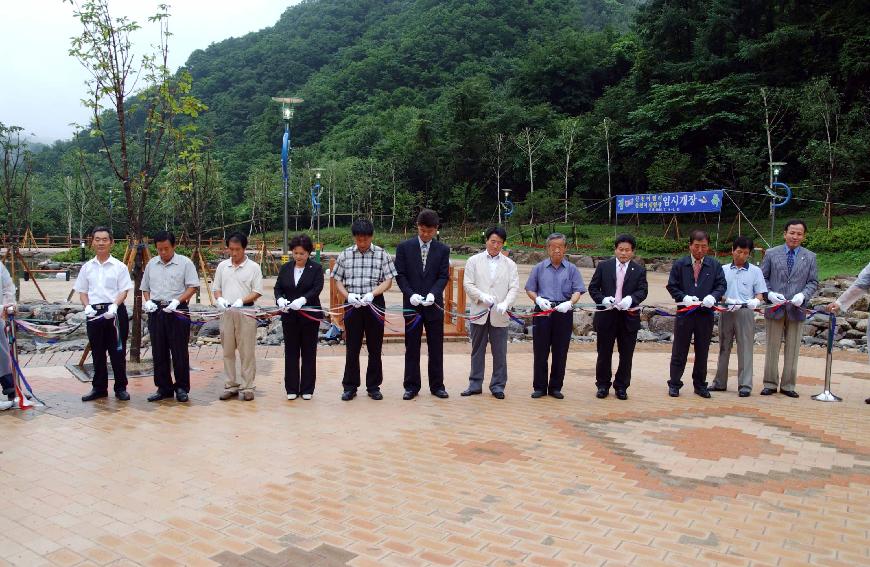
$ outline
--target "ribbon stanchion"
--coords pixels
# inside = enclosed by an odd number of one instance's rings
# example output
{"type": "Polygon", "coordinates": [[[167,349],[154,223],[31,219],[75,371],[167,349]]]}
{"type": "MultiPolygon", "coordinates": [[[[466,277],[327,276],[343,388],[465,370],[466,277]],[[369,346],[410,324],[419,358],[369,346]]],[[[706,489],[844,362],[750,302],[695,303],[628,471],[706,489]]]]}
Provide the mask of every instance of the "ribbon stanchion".
{"type": "MultiPolygon", "coordinates": [[[[824,390],[819,394],[812,396],[813,400],[825,402],[839,402],[843,399],[835,395],[831,390],[832,354],[836,325],[836,316],[832,313],[826,313],[829,318],[828,338],[827,343],[826,361],[824,390]]],[[[825,313],[820,311],[814,311],[814,313],[825,313]]]]}

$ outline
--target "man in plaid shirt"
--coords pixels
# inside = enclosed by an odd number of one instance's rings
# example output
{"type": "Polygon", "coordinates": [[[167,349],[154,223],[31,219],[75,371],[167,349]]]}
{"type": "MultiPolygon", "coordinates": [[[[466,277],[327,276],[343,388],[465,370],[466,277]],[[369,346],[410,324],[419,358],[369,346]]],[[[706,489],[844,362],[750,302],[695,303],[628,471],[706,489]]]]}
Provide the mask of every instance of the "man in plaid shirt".
{"type": "Polygon", "coordinates": [[[369,397],[375,400],[383,399],[380,389],[383,379],[381,355],[384,330],[383,322],[369,305],[374,305],[382,311],[386,308],[383,295],[391,286],[397,271],[389,254],[382,248],[372,244],[374,226],[368,219],[357,219],[351,229],[356,244],[342,251],[337,258],[331,277],[335,280],[339,293],[350,306],[344,321],[346,332],[346,365],[342,383],[343,389],[342,400],[349,401],[353,399],[361,382],[359,356],[364,335],[366,340],[368,355],[368,364],[366,374],[366,388],[369,397]]]}

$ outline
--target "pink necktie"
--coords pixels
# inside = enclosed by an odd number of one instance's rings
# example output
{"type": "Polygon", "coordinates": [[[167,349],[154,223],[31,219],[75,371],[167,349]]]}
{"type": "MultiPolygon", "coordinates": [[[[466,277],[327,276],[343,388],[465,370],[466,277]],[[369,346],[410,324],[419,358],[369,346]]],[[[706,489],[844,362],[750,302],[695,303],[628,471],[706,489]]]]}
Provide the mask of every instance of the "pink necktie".
{"type": "Polygon", "coordinates": [[[625,265],[618,262],[617,276],[616,283],[616,293],[615,298],[617,302],[621,301],[623,297],[623,286],[625,275],[625,265]]]}

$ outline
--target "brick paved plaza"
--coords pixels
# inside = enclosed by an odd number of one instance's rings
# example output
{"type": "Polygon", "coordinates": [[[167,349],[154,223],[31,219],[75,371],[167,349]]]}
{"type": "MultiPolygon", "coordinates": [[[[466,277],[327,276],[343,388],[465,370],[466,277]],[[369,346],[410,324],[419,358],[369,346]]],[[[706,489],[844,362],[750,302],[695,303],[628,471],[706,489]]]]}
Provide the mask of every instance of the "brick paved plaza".
{"type": "Polygon", "coordinates": [[[833,390],[846,399],[843,404],[823,404],[809,398],[821,389],[824,361],[818,349],[801,357],[798,399],[758,397],[763,355],[757,350],[755,394],[743,400],[734,390],[703,401],[684,388],[682,398],[669,399],[664,385],[668,346],[641,346],[635,358],[635,376],[628,401],[594,399],[594,346],[572,344],[564,400],[530,400],[531,345],[510,344],[508,398],[500,402],[488,394],[461,399],[468,371],[468,344],[450,344],[445,357],[449,401],[423,395],[412,401],[401,401],[402,349],[400,343],[386,347],[384,400],[340,401],[343,349],[320,349],[318,386],[313,401],[286,401],[280,348],[263,349],[258,363],[257,398],[252,402],[216,400],[223,384],[216,348],[194,349],[191,403],[145,402],[153,386],[150,378],[131,378],[131,403],[110,399],[84,405],[78,398],[89,389],[60,366],[28,366],[27,376],[48,407],[29,412],[13,410],[1,414],[0,475],[6,500],[0,510],[0,564],[25,565],[369,566],[388,565],[870,565],[870,405],[870,374],[865,355],[836,355],[833,390]]]}

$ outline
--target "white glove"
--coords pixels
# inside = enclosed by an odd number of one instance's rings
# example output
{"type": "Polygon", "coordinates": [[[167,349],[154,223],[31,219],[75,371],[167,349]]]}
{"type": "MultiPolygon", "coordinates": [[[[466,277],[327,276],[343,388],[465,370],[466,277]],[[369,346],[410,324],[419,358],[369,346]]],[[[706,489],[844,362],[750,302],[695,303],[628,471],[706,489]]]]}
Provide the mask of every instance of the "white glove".
{"type": "Polygon", "coordinates": [[[231,307],[236,308],[242,308],[244,304],[243,305],[243,300],[240,298],[238,299],[232,303],[231,307]]]}
{"type": "Polygon", "coordinates": [[[419,294],[412,294],[409,301],[414,306],[418,306],[422,303],[424,298],[419,294]]]}
{"type": "Polygon", "coordinates": [[[300,297],[295,300],[289,304],[290,309],[292,309],[297,311],[306,304],[307,301],[305,297],[300,297]]]}
{"type": "Polygon", "coordinates": [[[10,315],[14,314],[16,306],[16,303],[6,304],[6,313],[10,315]]]}
{"type": "Polygon", "coordinates": [[[114,319],[116,315],[118,310],[118,306],[116,304],[112,303],[102,317],[109,320],[114,319]]]}
{"type": "Polygon", "coordinates": [[[750,309],[756,309],[760,306],[760,301],[756,298],[752,298],[746,302],[746,307],[750,309]]]}
{"type": "Polygon", "coordinates": [[[281,311],[286,312],[288,311],[288,307],[290,303],[286,298],[282,297],[281,297],[276,300],[277,305],[281,311]]]}
{"type": "Polygon", "coordinates": [[[479,298],[479,301],[483,303],[491,305],[495,305],[496,301],[495,297],[493,295],[487,294],[481,294],[479,298]]]}
{"type": "Polygon", "coordinates": [[[538,295],[535,300],[536,305],[543,311],[548,311],[552,309],[552,303],[547,299],[538,295]]]}
{"type": "Polygon", "coordinates": [[[507,310],[508,310],[510,306],[507,301],[508,300],[506,300],[496,305],[496,309],[497,313],[501,314],[505,314],[507,310]]]}
{"type": "Polygon", "coordinates": [[[711,308],[716,304],[716,299],[712,295],[708,295],[704,297],[703,302],[704,307],[711,308]]]}
{"type": "Polygon", "coordinates": [[[566,313],[573,310],[573,303],[569,300],[563,302],[556,306],[556,310],[561,313],[566,313]]]}
{"type": "Polygon", "coordinates": [[[423,301],[422,304],[427,307],[432,305],[435,303],[435,299],[434,295],[430,291],[427,295],[423,301]]]}
{"type": "Polygon", "coordinates": [[[367,293],[361,297],[360,302],[364,305],[368,305],[372,303],[374,299],[374,295],[370,292],[367,293]]]}
{"type": "Polygon", "coordinates": [[[625,296],[616,306],[617,309],[622,310],[626,310],[630,308],[632,303],[632,296],[625,296]]]}
{"type": "Polygon", "coordinates": [[[142,304],[142,308],[144,312],[149,313],[153,313],[158,309],[158,305],[156,303],[149,299],[142,304]]]}
{"type": "Polygon", "coordinates": [[[362,305],[361,299],[361,295],[356,293],[349,293],[348,295],[347,302],[354,307],[361,307],[362,305]]]}
{"type": "Polygon", "coordinates": [[[88,305],[86,305],[84,311],[85,316],[88,318],[94,317],[96,314],[96,310],[94,310],[92,306],[88,305]]]}
{"type": "Polygon", "coordinates": [[[781,305],[779,304],[785,303],[786,299],[785,296],[777,292],[769,292],[768,297],[769,300],[776,305],[781,305]]]}
{"type": "Polygon", "coordinates": [[[177,299],[173,299],[164,309],[164,311],[168,313],[172,313],[176,311],[180,303],[177,299]]]}
{"type": "Polygon", "coordinates": [[[682,301],[683,305],[687,306],[698,305],[700,304],[700,299],[697,297],[689,295],[685,295],[682,301]]]}
{"type": "Polygon", "coordinates": [[[221,310],[225,310],[229,308],[229,304],[225,298],[223,297],[219,297],[216,301],[216,306],[221,310]]]}
{"type": "Polygon", "coordinates": [[[805,297],[803,293],[797,293],[791,300],[791,302],[794,306],[799,307],[803,304],[805,297]]]}
{"type": "Polygon", "coordinates": [[[611,296],[607,296],[609,297],[605,297],[602,301],[602,305],[607,309],[613,309],[616,302],[615,298],[611,296]]]}

